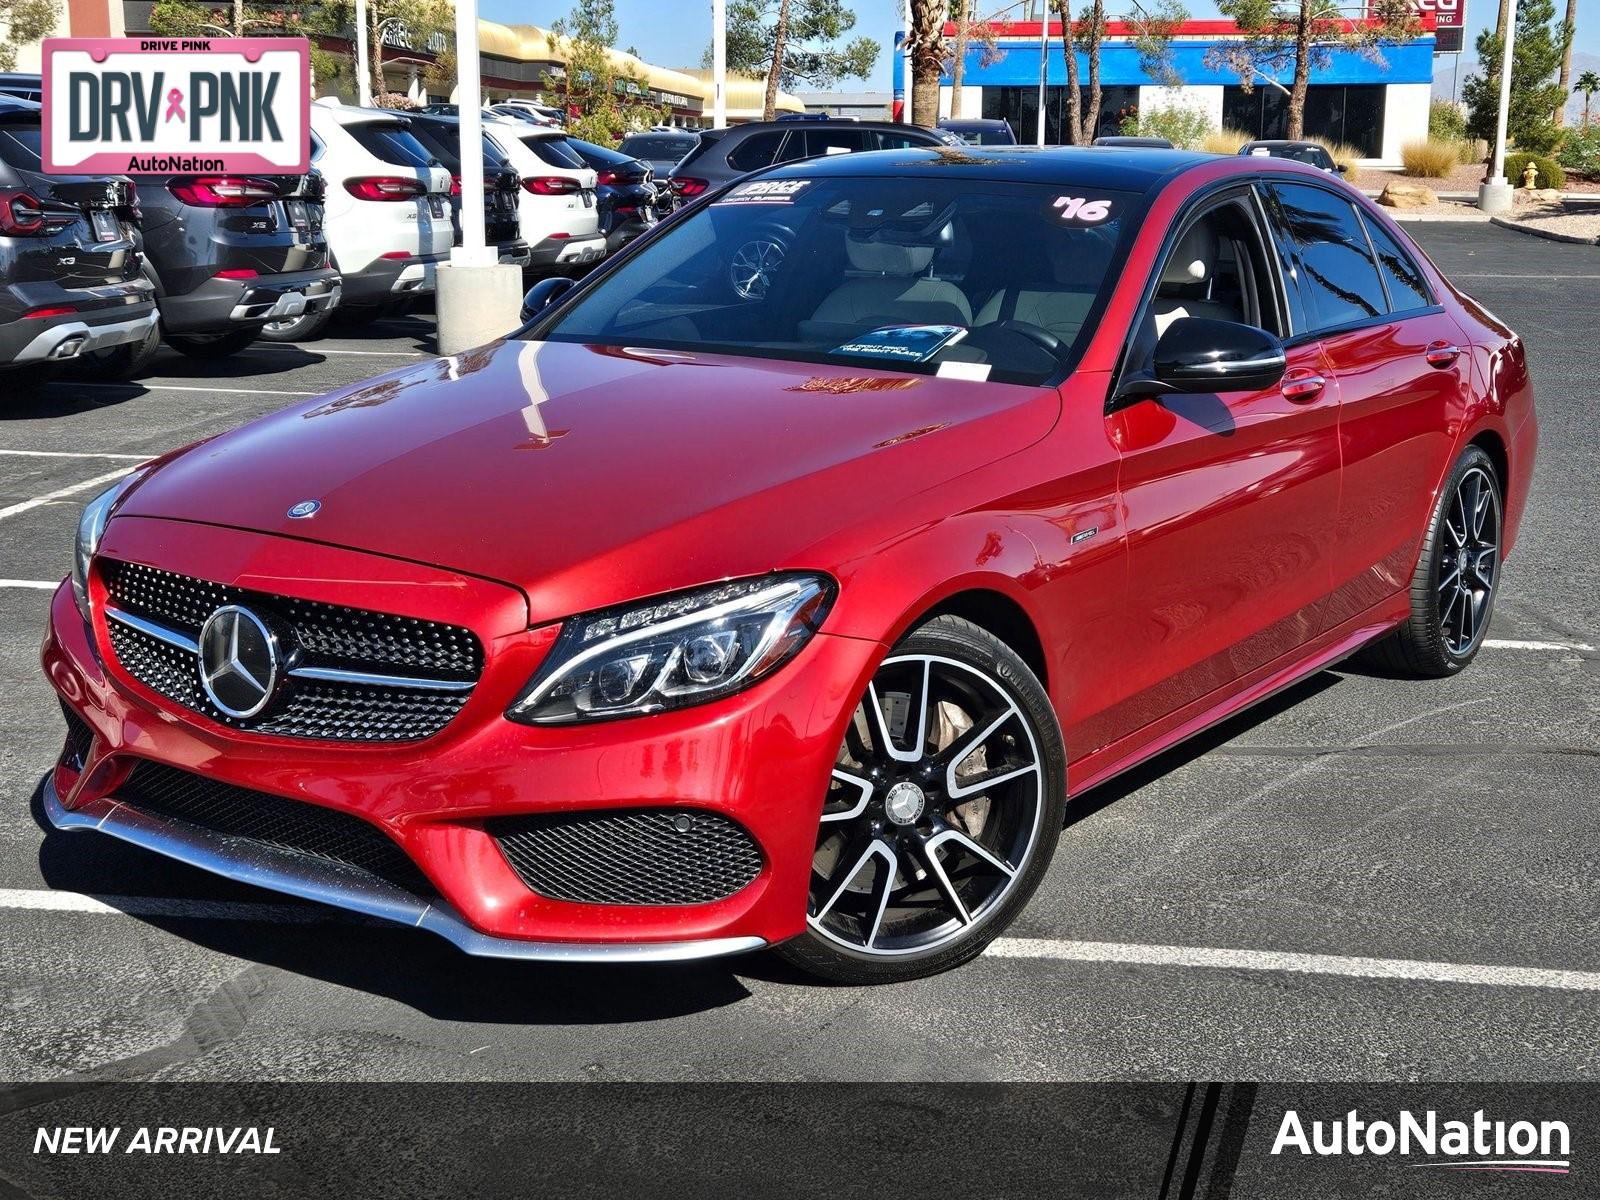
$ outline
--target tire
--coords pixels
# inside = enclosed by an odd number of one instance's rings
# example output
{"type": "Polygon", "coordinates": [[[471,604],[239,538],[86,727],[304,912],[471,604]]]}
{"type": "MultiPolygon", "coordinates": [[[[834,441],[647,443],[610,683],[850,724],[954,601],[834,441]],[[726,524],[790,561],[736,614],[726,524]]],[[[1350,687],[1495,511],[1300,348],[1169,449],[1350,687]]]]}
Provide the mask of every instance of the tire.
{"type": "Polygon", "coordinates": [[[162,336],[158,323],[153,325],[142,340],[80,355],[70,361],[69,374],[76,378],[105,382],[114,382],[130,379],[141,372],[160,347],[162,336]]]}
{"type": "Polygon", "coordinates": [[[830,981],[857,985],[897,982],[943,972],[973,958],[1006,928],[1031,898],[1051,863],[1065,814],[1066,762],[1060,730],[1045,690],[1021,658],[991,633],[948,614],[929,621],[908,634],[885,659],[855,710],[824,805],[811,869],[806,931],[775,949],[777,954],[804,971],[830,981]]]}
{"type": "Polygon", "coordinates": [[[231,356],[256,341],[261,332],[259,326],[247,329],[235,330],[217,334],[168,334],[166,340],[175,349],[189,357],[201,360],[214,360],[231,356]]]}
{"type": "Polygon", "coordinates": [[[1476,657],[1488,628],[1501,573],[1503,513],[1502,486],[1491,458],[1480,448],[1472,445],[1462,454],[1448,477],[1432,514],[1410,588],[1411,615],[1395,631],[1360,651],[1358,662],[1381,673],[1410,678],[1444,678],[1460,672],[1476,657]],[[1466,507],[1477,508],[1473,524],[1466,525],[1466,507]],[[1461,564],[1469,559],[1476,565],[1463,573],[1461,564]]]}
{"type": "Polygon", "coordinates": [[[304,313],[299,316],[282,320],[269,322],[262,328],[260,336],[263,340],[280,343],[296,343],[316,340],[322,337],[331,321],[335,310],[326,309],[313,313],[304,313]]]}

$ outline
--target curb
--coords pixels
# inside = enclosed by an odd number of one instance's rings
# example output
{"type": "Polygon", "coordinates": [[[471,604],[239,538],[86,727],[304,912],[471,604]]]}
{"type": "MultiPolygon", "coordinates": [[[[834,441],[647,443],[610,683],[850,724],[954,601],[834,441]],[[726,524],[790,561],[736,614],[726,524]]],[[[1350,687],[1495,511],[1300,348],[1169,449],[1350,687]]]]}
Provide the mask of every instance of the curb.
{"type": "Polygon", "coordinates": [[[1503,217],[1495,216],[1490,218],[1491,223],[1500,227],[1558,242],[1583,245],[1593,245],[1600,244],[1600,238],[1567,234],[1531,227],[1503,217]]]}

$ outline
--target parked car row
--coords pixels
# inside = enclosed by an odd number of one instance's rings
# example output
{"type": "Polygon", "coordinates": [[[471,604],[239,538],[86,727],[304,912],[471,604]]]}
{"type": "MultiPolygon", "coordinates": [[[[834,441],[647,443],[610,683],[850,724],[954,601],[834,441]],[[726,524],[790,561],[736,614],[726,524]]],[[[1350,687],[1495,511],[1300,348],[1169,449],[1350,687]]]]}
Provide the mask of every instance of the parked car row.
{"type": "MultiPolygon", "coordinates": [[[[195,358],[225,358],[261,338],[292,343],[321,337],[333,318],[358,322],[401,313],[434,290],[437,268],[462,240],[462,172],[459,119],[452,105],[406,113],[319,100],[311,106],[311,169],[304,175],[45,176],[41,164],[41,107],[26,94],[37,89],[37,76],[0,77],[0,264],[6,283],[0,302],[0,365],[41,382],[67,363],[90,378],[119,379],[135,375],[162,343],[195,358]]],[[[549,113],[503,105],[482,115],[485,238],[504,262],[524,267],[529,279],[577,274],[654,226],[671,208],[756,169],[804,158],[919,145],[964,145],[954,132],[885,123],[819,119],[694,132],[663,129],[632,135],[617,150],[574,137],[549,113]]]]}

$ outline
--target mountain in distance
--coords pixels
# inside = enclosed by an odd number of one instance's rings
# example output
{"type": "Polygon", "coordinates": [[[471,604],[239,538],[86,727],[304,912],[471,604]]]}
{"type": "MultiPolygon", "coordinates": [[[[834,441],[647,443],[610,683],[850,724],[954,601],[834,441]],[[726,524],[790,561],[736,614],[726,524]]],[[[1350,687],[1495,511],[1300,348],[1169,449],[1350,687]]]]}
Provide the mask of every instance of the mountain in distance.
{"type": "MultiPolygon", "coordinates": [[[[1432,93],[1434,98],[1461,99],[1461,85],[1478,71],[1476,56],[1468,51],[1461,54],[1459,64],[1453,68],[1448,54],[1435,57],[1432,93]],[[1456,91],[1452,97],[1452,85],[1456,91]]],[[[1574,51],[1571,76],[1574,81],[1587,69],[1600,74],[1600,55],[1574,51]]],[[[1583,97],[1575,93],[1569,97],[1567,108],[1567,124],[1573,125],[1582,121],[1583,97]]],[[[1591,119],[1600,122],[1600,92],[1597,92],[1591,105],[1591,119]]]]}

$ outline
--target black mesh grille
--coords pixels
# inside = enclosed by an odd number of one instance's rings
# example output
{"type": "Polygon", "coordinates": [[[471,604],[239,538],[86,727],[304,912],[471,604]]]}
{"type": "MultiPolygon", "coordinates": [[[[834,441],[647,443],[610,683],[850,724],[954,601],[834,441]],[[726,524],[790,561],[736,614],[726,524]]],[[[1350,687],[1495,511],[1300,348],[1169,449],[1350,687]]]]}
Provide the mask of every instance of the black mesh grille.
{"type": "Polygon", "coordinates": [[[142,812],[178,819],[204,829],[359,869],[415,894],[427,896],[436,892],[420,870],[390,837],[365,820],[327,808],[238,787],[155,762],[141,761],[116,794],[119,802],[142,812]]]}
{"type": "Polygon", "coordinates": [[[490,822],[488,828],[515,872],[530,889],[552,899],[599,904],[638,905],[677,905],[707,903],[728,897],[754,881],[763,863],[755,842],[739,824],[718,814],[684,809],[652,809],[635,811],[506,818],[490,822]]]}
{"type": "MultiPolygon", "coordinates": [[[[239,589],[114,560],[102,566],[110,596],[117,607],[195,637],[213,610],[226,604],[241,604],[259,612],[270,613],[289,628],[305,664],[377,673],[398,673],[463,682],[474,681],[483,667],[480,643],[472,632],[461,627],[239,589]]],[[[423,739],[441,730],[466,704],[471,692],[293,679],[260,716],[238,721],[216,710],[201,688],[194,654],[115,621],[107,621],[112,650],[124,669],[160,695],[222,723],[262,733],[301,738],[364,741],[402,741],[423,739]]]]}
{"type": "Polygon", "coordinates": [[[75,770],[81,770],[87,760],[93,737],[93,729],[72,709],[63,702],[61,708],[67,727],[67,733],[60,761],[75,770]]]}
{"type": "Polygon", "coordinates": [[[229,603],[268,609],[290,623],[302,648],[318,656],[364,664],[364,669],[433,674],[475,680],[482,668],[482,650],[472,631],[452,625],[268,594],[185,577],[142,565],[109,560],[102,567],[109,595],[120,606],[196,635],[213,610],[229,603]]]}

